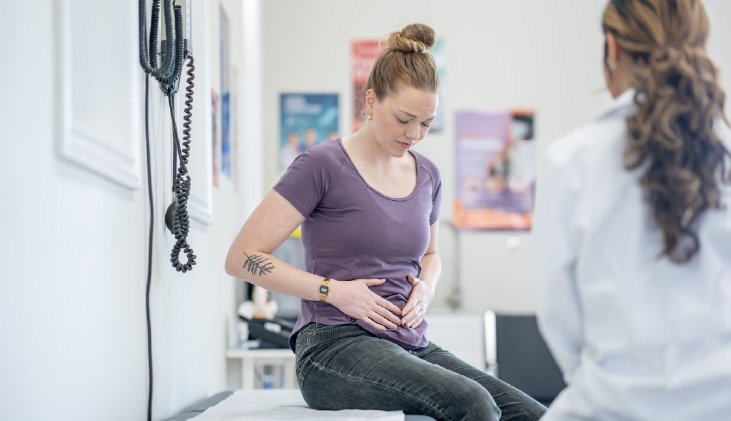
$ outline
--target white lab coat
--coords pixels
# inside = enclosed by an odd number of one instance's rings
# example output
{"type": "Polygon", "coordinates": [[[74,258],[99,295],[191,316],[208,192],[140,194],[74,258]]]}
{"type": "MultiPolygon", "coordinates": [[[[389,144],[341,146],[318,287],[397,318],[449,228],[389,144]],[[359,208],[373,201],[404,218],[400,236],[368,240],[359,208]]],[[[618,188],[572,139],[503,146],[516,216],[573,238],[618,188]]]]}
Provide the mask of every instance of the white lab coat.
{"type": "MultiPolygon", "coordinates": [[[[724,188],[725,210],[711,210],[701,217],[698,228],[701,250],[690,264],[672,264],[667,258],[657,259],[662,245],[661,232],[653,227],[650,207],[643,201],[638,181],[641,170],[630,172],[624,168],[622,159],[626,132],[625,118],[636,109],[633,103],[634,90],[621,94],[602,116],[551,145],[543,161],[538,181],[534,231],[535,285],[538,299],[537,314],[540,329],[568,384],[551,406],[543,420],[639,420],[658,421],[731,420],[731,190],[724,188]]],[[[728,148],[731,131],[724,126],[719,130],[728,148]]]]}

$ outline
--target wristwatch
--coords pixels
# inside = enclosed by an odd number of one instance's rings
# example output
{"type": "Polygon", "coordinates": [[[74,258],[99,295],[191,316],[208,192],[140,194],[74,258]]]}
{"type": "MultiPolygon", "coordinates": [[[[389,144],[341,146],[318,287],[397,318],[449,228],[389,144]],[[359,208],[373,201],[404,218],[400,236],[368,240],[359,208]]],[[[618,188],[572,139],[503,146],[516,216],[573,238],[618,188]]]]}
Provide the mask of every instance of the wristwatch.
{"type": "Polygon", "coordinates": [[[320,302],[325,302],[329,292],[329,283],[331,279],[329,278],[325,278],[323,282],[321,284],[319,290],[319,298],[320,302]]]}

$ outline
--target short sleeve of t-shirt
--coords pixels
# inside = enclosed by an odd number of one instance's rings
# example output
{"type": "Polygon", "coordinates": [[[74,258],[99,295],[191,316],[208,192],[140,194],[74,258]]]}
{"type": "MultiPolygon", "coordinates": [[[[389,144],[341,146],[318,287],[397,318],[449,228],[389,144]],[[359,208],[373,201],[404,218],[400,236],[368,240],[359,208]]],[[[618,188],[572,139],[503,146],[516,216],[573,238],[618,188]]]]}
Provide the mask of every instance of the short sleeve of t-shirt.
{"type": "Polygon", "coordinates": [[[442,190],[441,175],[437,166],[429,160],[424,158],[423,161],[422,167],[430,176],[432,183],[432,210],[430,216],[430,225],[435,223],[439,219],[442,196],[442,190]]]}
{"type": "Polygon", "coordinates": [[[317,205],[325,196],[331,185],[337,178],[337,174],[341,171],[344,161],[342,156],[338,158],[339,145],[333,141],[326,141],[311,148],[297,157],[273,188],[286,199],[306,218],[310,215],[317,205]]]}

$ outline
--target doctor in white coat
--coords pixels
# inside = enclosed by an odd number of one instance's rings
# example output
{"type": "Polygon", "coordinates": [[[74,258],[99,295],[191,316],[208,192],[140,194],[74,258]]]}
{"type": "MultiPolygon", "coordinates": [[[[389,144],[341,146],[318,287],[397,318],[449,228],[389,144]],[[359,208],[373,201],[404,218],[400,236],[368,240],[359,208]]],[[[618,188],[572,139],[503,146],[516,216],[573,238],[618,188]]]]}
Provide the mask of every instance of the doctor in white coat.
{"type": "Polygon", "coordinates": [[[534,230],[535,250],[535,286],[537,290],[539,327],[569,386],[553,402],[543,420],[641,420],[656,421],[731,420],[731,154],[731,133],[724,115],[724,94],[719,86],[716,68],[705,52],[709,24],[701,0],[612,0],[602,16],[605,36],[605,79],[615,102],[601,117],[552,144],[542,163],[538,187],[534,230]]]}

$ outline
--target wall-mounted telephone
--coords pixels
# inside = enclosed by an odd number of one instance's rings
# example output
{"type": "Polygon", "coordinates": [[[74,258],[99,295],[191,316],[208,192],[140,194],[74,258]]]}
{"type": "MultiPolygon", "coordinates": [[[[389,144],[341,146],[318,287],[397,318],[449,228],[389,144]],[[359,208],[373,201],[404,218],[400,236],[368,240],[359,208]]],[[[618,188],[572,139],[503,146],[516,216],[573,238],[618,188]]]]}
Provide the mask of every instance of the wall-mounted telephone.
{"type": "MultiPolygon", "coordinates": [[[[190,149],[190,135],[192,116],[194,67],[191,38],[191,0],[181,0],[173,7],[170,0],[163,0],[163,35],[161,39],[161,62],[158,67],[158,32],[160,28],[160,8],[161,0],[152,0],[150,34],[148,41],[146,0],[139,0],[139,52],[140,64],[147,75],[155,78],[168,99],[172,123],[173,143],[173,203],[168,209],[165,216],[166,224],[175,237],[176,242],[171,253],[171,262],[177,271],[188,272],[194,266],[196,257],[187,241],[189,222],[187,210],[187,202],[190,191],[190,177],[187,166],[190,149]],[[174,108],[175,104],[174,97],[178,90],[183,63],[187,60],[188,64],[183,139],[181,144],[178,134],[174,108]],[[186,253],[187,261],[183,263],[178,259],[181,252],[186,253]]],[[[145,137],[147,164],[147,182],[150,211],[150,219],[146,300],[149,387],[148,392],[147,421],[152,420],[153,376],[152,343],[150,312],[150,290],[152,275],[152,251],[154,228],[154,212],[150,150],[149,121],[149,77],[145,77],[145,137]]]]}
{"type": "Polygon", "coordinates": [[[173,201],[166,211],[165,220],[167,227],[175,237],[176,241],[171,254],[171,262],[177,271],[186,272],[194,267],[196,257],[187,240],[190,225],[187,209],[191,180],[187,169],[190,147],[190,126],[192,118],[194,67],[191,38],[192,32],[191,9],[190,0],[179,0],[173,7],[170,0],[162,0],[164,14],[160,15],[160,0],[152,0],[150,37],[148,44],[146,24],[146,7],[145,0],[139,0],[140,14],[140,62],[144,71],[159,81],[161,89],[167,95],[171,115],[173,139],[173,188],[173,201]],[[178,90],[183,61],[188,61],[187,81],[182,144],[179,139],[175,115],[175,106],[174,97],[178,90]],[[158,25],[165,29],[161,34],[160,51],[162,62],[158,68],[158,25]],[[186,253],[187,261],[183,264],[179,258],[181,252],[186,253]]]}

